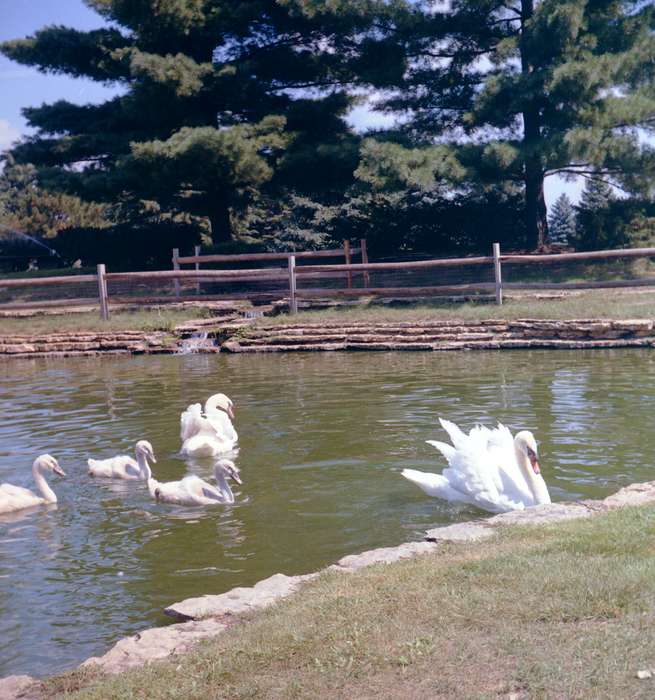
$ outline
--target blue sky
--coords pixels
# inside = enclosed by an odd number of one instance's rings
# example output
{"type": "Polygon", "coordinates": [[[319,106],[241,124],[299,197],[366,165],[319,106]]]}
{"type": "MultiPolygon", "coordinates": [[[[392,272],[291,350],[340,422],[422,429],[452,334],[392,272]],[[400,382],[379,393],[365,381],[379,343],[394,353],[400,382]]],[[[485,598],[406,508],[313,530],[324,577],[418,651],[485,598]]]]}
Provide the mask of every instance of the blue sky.
{"type": "MultiPolygon", "coordinates": [[[[102,102],[118,92],[116,86],[100,84],[90,80],[73,78],[62,75],[46,75],[33,68],[20,65],[0,55],[0,152],[19,137],[29,132],[21,111],[22,107],[34,106],[63,99],[80,104],[102,102]]],[[[85,30],[103,26],[103,19],[79,0],[0,0],[0,41],[24,37],[47,25],[59,24],[85,30]]],[[[582,182],[567,183],[558,178],[551,177],[546,182],[546,199],[549,207],[562,191],[566,191],[574,201],[578,199],[582,186],[582,182]]],[[[352,123],[358,128],[380,124],[384,118],[371,112],[364,107],[358,107],[352,115],[352,123]]]]}

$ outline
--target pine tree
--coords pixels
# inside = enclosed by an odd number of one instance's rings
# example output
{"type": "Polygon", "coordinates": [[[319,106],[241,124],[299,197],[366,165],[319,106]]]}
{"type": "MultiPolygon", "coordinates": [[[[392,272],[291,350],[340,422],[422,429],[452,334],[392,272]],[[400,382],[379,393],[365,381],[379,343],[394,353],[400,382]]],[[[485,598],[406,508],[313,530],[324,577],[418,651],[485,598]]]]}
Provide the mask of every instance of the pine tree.
{"type": "Polygon", "coordinates": [[[450,143],[472,176],[483,182],[508,180],[523,184],[527,227],[531,246],[542,246],[547,239],[547,215],[544,197],[544,178],[558,173],[578,175],[599,174],[636,193],[644,189],[655,168],[654,149],[639,137],[639,128],[651,133],[655,127],[655,94],[653,88],[652,58],[655,53],[655,5],[644,1],[587,0],[451,0],[451,12],[434,12],[431,0],[414,3],[388,27],[387,40],[401,48],[409,64],[393,95],[381,102],[381,108],[404,115],[404,130],[417,144],[450,143]]]}
{"type": "Polygon", "coordinates": [[[32,165],[16,165],[9,156],[0,177],[0,225],[3,230],[14,231],[45,239],[56,237],[59,232],[70,227],[104,228],[110,225],[107,207],[97,203],[86,202],[67,194],[49,192],[39,186],[36,170],[32,165]]]}
{"type": "MultiPolygon", "coordinates": [[[[122,86],[123,94],[99,105],[79,106],[63,101],[24,110],[29,124],[37,133],[12,150],[17,162],[37,165],[43,183],[93,200],[133,202],[155,199],[162,209],[208,217],[215,242],[231,238],[235,217],[243,213],[262,188],[291,188],[327,196],[342,187],[356,167],[357,145],[343,117],[353,100],[338,86],[363,58],[351,36],[369,22],[358,3],[327,6],[302,0],[166,0],[85,0],[111,23],[107,28],[84,32],[60,26],[47,27],[28,38],[3,43],[0,50],[11,59],[47,72],[81,76],[122,86]]],[[[369,10],[376,3],[367,0],[369,10]]]]}
{"type": "Polygon", "coordinates": [[[562,193],[555,202],[549,217],[549,238],[552,244],[567,245],[575,239],[576,225],[576,214],[572,203],[566,193],[562,193]]]}
{"type": "Polygon", "coordinates": [[[613,198],[611,186],[601,178],[595,177],[586,180],[579,205],[576,220],[575,242],[577,247],[588,250],[618,247],[625,244],[623,221],[617,220],[610,208],[613,198]]]}

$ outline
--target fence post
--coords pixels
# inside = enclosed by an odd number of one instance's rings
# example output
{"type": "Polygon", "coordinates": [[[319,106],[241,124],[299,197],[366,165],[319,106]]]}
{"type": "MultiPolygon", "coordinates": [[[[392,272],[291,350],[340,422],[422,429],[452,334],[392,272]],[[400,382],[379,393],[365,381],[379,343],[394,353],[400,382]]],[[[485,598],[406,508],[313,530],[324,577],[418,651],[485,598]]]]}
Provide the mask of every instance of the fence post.
{"type": "MultiPolygon", "coordinates": [[[[343,245],[345,261],[345,264],[349,266],[351,263],[350,240],[344,240],[343,245]]],[[[347,288],[350,289],[352,288],[352,273],[349,271],[347,274],[347,288]]]]}
{"type": "Polygon", "coordinates": [[[100,306],[100,313],[102,320],[106,321],[109,320],[109,315],[108,298],[105,274],[105,264],[98,264],[97,269],[98,287],[100,306]]]}
{"type": "MultiPolygon", "coordinates": [[[[179,259],[179,249],[174,247],[172,261],[173,265],[173,270],[179,271],[180,267],[178,259],[179,259]]],[[[174,279],[174,286],[175,296],[178,297],[180,296],[180,286],[179,279],[174,279]]]]}
{"type": "Polygon", "coordinates": [[[494,272],[495,276],[495,296],[497,305],[502,305],[502,277],[500,255],[500,247],[499,243],[493,243],[494,272]]]}
{"type": "MultiPolygon", "coordinates": [[[[361,259],[363,264],[368,264],[369,260],[368,257],[366,239],[360,239],[361,259]]],[[[367,289],[370,285],[370,276],[368,271],[364,271],[364,285],[367,289]]]]}
{"type": "Polygon", "coordinates": [[[290,255],[288,258],[289,282],[289,303],[290,313],[295,314],[297,313],[296,284],[295,264],[295,255],[290,255]]]}
{"type": "MultiPolygon", "coordinates": [[[[194,248],[194,254],[196,257],[200,256],[201,246],[197,244],[194,248]]],[[[200,295],[200,281],[199,278],[196,282],[196,294],[200,295]]],[[[195,262],[195,270],[199,272],[200,266],[199,262],[195,262]]]]}

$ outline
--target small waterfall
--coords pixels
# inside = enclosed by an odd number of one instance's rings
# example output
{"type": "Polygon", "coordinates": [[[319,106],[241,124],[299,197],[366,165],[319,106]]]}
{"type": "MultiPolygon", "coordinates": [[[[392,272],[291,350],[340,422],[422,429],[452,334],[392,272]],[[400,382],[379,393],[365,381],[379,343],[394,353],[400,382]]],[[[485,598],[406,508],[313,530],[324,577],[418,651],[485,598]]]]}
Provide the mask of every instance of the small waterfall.
{"type": "Polygon", "coordinates": [[[188,338],[184,338],[180,340],[176,354],[181,354],[181,355],[197,353],[210,351],[214,349],[216,345],[215,338],[210,338],[208,332],[204,331],[199,331],[191,334],[188,338]]]}

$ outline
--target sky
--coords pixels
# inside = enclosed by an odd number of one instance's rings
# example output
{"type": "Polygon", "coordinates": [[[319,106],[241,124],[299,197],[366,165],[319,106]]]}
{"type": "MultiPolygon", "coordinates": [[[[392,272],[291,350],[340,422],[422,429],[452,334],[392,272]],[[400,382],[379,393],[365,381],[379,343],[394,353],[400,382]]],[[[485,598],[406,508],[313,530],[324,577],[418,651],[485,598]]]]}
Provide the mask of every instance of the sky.
{"type": "MultiPolygon", "coordinates": [[[[22,136],[28,134],[29,130],[21,112],[24,107],[36,106],[62,99],[79,104],[103,102],[117,93],[119,89],[114,85],[105,85],[89,80],[61,75],[46,75],[33,68],[17,64],[0,54],[0,152],[22,136]]],[[[98,28],[104,25],[103,19],[79,0],[0,0],[0,41],[24,37],[47,25],[59,24],[83,30],[98,28]]],[[[549,177],[546,181],[546,201],[549,208],[564,190],[574,202],[578,200],[583,186],[580,177],[574,182],[566,182],[557,177],[549,177]]],[[[351,123],[358,130],[389,123],[387,117],[373,112],[364,105],[355,108],[350,116],[351,123]]]]}

